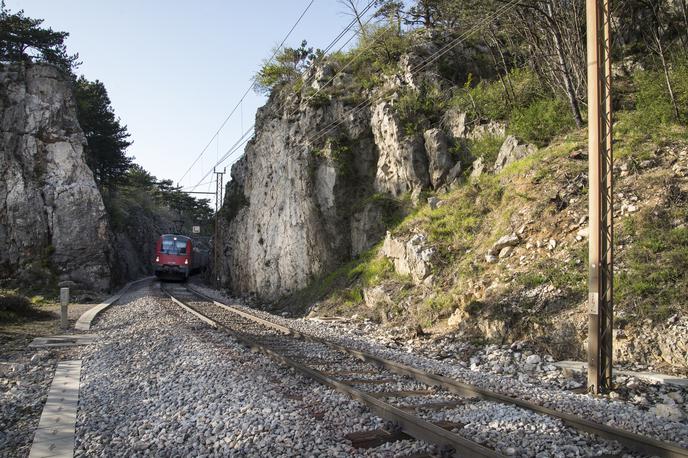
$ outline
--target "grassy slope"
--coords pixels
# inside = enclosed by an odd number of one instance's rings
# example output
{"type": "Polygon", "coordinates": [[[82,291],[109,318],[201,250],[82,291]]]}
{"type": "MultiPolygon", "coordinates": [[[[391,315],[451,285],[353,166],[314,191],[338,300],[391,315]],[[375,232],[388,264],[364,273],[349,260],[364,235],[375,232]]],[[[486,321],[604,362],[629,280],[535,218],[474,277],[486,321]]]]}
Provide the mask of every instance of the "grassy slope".
{"type": "MultiPolygon", "coordinates": [[[[392,229],[392,235],[403,237],[419,231],[425,233],[438,251],[432,286],[414,286],[410,279],[395,274],[392,263],[378,254],[379,246],[316,282],[310,287],[286,299],[281,305],[306,309],[316,303],[313,314],[367,317],[394,325],[419,325],[441,331],[448,330],[446,318],[454,313],[461,318],[460,328],[475,340],[509,340],[521,338],[545,338],[551,326],[564,326],[560,331],[575,340],[585,331],[573,325],[583,317],[587,275],[587,240],[578,233],[587,226],[587,156],[573,158],[570,154],[586,149],[585,131],[574,131],[528,157],[509,166],[498,175],[484,175],[476,181],[465,180],[449,192],[436,195],[445,203],[435,210],[423,204],[392,229]],[[520,232],[522,241],[511,256],[494,264],[487,263],[483,256],[497,238],[513,232],[520,232]],[[392,297],[371,309],[364,304],[365,289],[380,285],[392,297]],[[554,249],[547,247],[551,239],[557,243],[554,249]]],[[[676,176],[672,169],[676,153],[688,147],[688,128],[674,125],[645,134],[636,123],[632,113],[621,113],[617,124],[615,205],[617,310],[622,319],[636,318],[658,320],[688,309],[685,292],[688,284],[688,180],[676,176]],[[628,211],[627,205],[634,205],[638,211],[628,211]]],[[[558,342],[564,355],[570,342],[558,342]]]]}

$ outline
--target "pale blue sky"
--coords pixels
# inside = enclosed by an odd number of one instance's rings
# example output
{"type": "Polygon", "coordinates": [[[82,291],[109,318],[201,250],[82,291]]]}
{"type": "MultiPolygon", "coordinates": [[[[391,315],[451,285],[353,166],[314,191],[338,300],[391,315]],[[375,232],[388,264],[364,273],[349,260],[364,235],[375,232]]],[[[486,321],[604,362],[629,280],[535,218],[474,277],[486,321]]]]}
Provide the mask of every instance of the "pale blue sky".
{"type": "MultiPolygon", "coordinates": [[[[24,9],[27,16],[46,19],[44,25],[71,33],[67,42],[69,53],[79,53],[83,65],[76,71],[91,80],[99,79],[106,85],[115,111],[128,128],[134,142],[129,151],[139,164],[159,178],[170,178],[176,182],[207,143],[244,92],[261,63],[281,41],[309,2],[305,0],[264,0],[242,1],[202,0],[193,2],[150,0],[6,0],[6,6],[13,11],[24,9]]],[[[337,0],[316,0],[285,44],[296,47],[305,38],[311,46],[323,48],[350,22],[337,0]]],[[[256,109],[266,100],[252,92],[221,132],[220,137],[183,181],[183,185],[195,185],[212,165],[241,135],[242,111],[244,130],[253,123],[256,109]]],[[[202,190],[214,189],[213,185],[205,185],[202,190]]]]}

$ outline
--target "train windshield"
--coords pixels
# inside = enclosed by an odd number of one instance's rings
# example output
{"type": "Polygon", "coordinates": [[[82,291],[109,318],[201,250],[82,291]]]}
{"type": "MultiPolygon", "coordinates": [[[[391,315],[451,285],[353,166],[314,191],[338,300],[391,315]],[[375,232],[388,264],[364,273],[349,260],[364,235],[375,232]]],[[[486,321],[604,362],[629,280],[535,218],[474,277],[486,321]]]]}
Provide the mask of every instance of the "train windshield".
{"type": "Polygon", "coordinates": [[[162,254],[181,255],[185,255],[187,250],[187,240],[175,237],[162,237],[161,252],[162,254]]]}

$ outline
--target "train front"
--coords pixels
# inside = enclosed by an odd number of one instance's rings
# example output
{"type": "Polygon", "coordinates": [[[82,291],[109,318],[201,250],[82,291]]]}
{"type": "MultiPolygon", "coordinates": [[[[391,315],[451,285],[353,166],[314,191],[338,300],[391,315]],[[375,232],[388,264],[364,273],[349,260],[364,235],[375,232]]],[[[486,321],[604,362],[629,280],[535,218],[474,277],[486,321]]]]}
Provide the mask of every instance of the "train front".
{"type": "Polygon", "coordinates": [[[192,243],[190,238],[184,236],[178,235],[165,234],[160,237],[156,244],[156,255],[154,264],[155,274],[157,278],[181,279],[186,280],[189,276],[192,264],[192,243]]]}

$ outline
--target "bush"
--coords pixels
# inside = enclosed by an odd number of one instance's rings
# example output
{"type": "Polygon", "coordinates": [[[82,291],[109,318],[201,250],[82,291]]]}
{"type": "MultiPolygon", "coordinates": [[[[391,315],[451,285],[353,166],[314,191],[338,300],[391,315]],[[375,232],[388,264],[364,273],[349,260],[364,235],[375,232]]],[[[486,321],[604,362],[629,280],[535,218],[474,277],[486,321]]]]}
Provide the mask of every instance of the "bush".
{"type": "Polygon", "coordinates": [[[0,316],[3,320],[10,321],[16,321],[22,318],[46,318],[51,316],[51,313],[34,308],[30,300],[26,297],[18,294],[12,293],[0,296],[0,316]]]}
{"type": "Polygon", "coordinates": [[[510,120],[510,131],[516,136],[531,143],[541,146],[545,146],[556,136],[575,128],[575,124],[567,104],[563,99],[542,99],[534,102],[525,108],[518,108],[513,111],[510,120]]]}
{"type": "Polygon", "coordinates": [[[407,90],[400,96],[394,106],[405,134],[411,136],[421,132],[430,127],[439,123],[441,118],[442,113],[446,110],[448,102],[440,90],[437,86],[424,84],[417,90],[407,90]]]}
{"type": "Polygon", "coordinates": [[[494,165],[500,148],[504,141],[504,136],[498,135],[486,135],[475,140],[468,140],[468,148],[471,155],[475,158],[483,157],[486,165],[490,166],[494,165]]]}
{"type": "Polygon", "coordinates": [[[634,83],[636,87],[636,108],[639,119],[646,127],[675,122],[688,118],[688,60],[683,60],[673,63],[669,75],[679,111],[679,118],[677,119],[668,91],[664,73],[660,70],[649,70],[636,72],[634,76],[634,83]]]}
{"type": "Polygon", "coordinates": [[[542,97],[540,85],[532,71],[524,69],[514,69],[503,79],[510,89],[507,94],[501,81],[481,81],[473,87],[471,74],[463,88],[455,94],[452,100],[452,105],[461,111],[467,112],[467,120],[474,122],[478,120],[508,120],[511,116],[514,107],[527,106],[542,97]]]}

